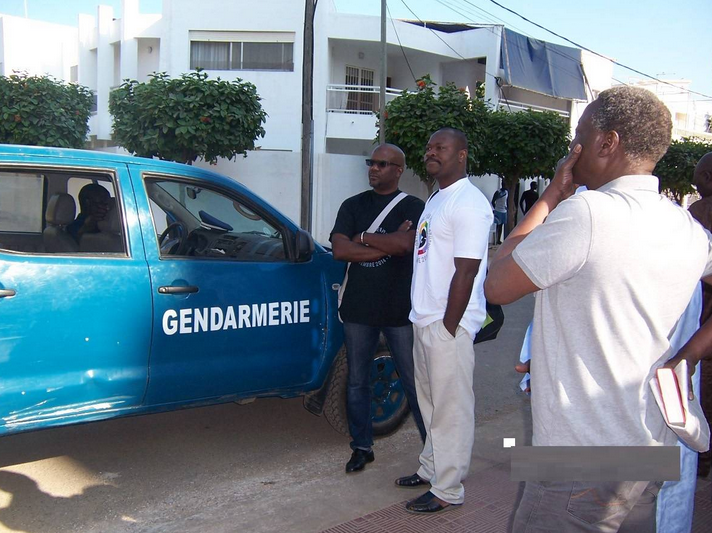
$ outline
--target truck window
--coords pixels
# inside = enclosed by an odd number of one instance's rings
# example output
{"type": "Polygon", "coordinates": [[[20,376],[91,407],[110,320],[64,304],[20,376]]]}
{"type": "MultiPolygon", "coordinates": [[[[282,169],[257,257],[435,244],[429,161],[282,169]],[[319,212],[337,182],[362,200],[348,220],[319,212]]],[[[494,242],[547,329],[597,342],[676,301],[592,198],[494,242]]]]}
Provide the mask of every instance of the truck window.
{"type": "Polygon", "coordinates": [[[251,262],[264,262],[287,261],[282,229],[245,201],[193,182],[148,178],[146,184],[154,226],[161,257],[168,258],[176,256],[251,262]]]}
{"type": "Polygon", "coordinates": [[[43,228],[42,208],[44,185],[44,176],[40,174],[25,174],[13,172],[0,172],[0,232],[5,233],[9,232],[39,234],[43,228]]]}
{"type": "Polygon", "coordinates": [[[50,254],[117,254],[126,255],[125,237],[120,210],[116,200],[114,179],[109,175],[79,172],[75,174],[60,170],[44,169],[40,171],[13,171],[0,169],[0,249],[16,252],[50,254]]]}

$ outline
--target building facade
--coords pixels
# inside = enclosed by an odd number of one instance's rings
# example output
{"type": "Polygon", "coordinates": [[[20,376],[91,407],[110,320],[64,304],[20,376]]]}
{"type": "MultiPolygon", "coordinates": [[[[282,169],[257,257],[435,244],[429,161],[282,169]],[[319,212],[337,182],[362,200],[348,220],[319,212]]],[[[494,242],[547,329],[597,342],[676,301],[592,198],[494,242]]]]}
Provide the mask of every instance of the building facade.
{"type": "MultiPolygon", "coordinates": [[[[57,27],[77,39],[73,56],[46,58],[51,65],[33,63],[31,57],[13,58],[6,38],[1,58],[8,65],[26,64],[30,73],[50,72],[63,79],[81,82],[96,93],[96,111],[90,119],[90,147],[105,150],[120,150],[111,139],[111,117],[108,111],[108,94],[126,78],[145,82],[152,72],[165,72],[173,78],[200,67],[212,78],[231,80],[240,78],[255,84],[267,116],[265,137],[258,140],[258,149],[235,161],[220,160],[216,169],[239,180],[296,220],[300,219],[302,74],[304,37],[304,3],[291,0],[270,0],[259,5],[247,1],[225,2],[217,0],[162,0],[162,14],[140,14],[138,0],[123,0],[120,14],[106,6],[98,6],[96,15],[80,15],[77,28],[57,27]]],[[[586,104],[611,83],[612,63],[586,52],[529,39],[498,25],[472,25],[393,20],[387,31],[387,101],[404,90],[416,90],[416,79],[428,73],[439,86],[451,82],[473,94],[479,85],[484,86],[485,99],[490,105],[514,112],[524,109],[553,110],[568,118],[574,128],[586,104]],[[536,77],[536,71],[548,72],[545,77],[536,77]]],[[[312,232],[318,241],[325,242],[342,200],[368,187],[363,159],[373,150],[380,93],[381,65],[380,18],[338,13],[330,0],[319,2],[314,19],[312,182],[312,232]]],[[[4,32],[14,43],[22,23],[27,40],[46,23],[3,16],[0,20],[4,32]]],[[[428,191],[418,178],[406,172],[400,184],[405,191],[424,198],[428,191]]],[[[471,179],[489,198],[499,185],[496,175],[471,179]]],[[[52,35],[44,49],[51,49],[60,39],[52,35]]]]}

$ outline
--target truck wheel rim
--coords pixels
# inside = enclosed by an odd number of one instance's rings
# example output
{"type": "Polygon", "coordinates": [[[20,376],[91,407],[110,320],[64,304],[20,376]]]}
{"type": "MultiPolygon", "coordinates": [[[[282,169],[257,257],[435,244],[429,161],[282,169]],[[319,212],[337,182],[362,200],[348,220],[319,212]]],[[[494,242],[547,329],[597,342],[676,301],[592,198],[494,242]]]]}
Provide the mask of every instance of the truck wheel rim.
{"type": "Polygon", "coordinates": [[[406,401],[402,383],[397,373],[393,359],[389,356],[380,356],[373,360],[371,371],[372,389],[371,416],[374,423],[382,422],[388,419],[398,412],[404,402],[406,401]]]}

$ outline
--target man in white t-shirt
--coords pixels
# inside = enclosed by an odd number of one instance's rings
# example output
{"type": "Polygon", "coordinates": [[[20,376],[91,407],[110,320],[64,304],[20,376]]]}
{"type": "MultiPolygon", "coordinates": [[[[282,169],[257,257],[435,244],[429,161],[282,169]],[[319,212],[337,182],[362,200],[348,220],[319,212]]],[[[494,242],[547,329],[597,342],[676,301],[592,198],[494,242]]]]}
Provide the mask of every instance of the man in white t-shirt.
{"type": "Polygon", "coordinates": [[[406,510],[415,513],[434,513],[463,503],[464,497],[463,480],[468,472],[474,439],[474,400],[473,379],[475,358],[473,341],[486,316],[483,288],[487,259],[489,230],[493,221],[491,208],[486,198],[466,177],[468,147],[466,136],[459,130],[444,128],[433,134],[428,143],[424,157],[427,173],[438,182],[439,188],[429,199],[418,224],[411,292],[412,309],[409,317],[414,325],[414,360],[417,397],[427,432],[427,439],[419,458],[421,466],[416,474],[397,479],[396,484],[404,488],[430,484],[432,489],[406,504],[406,510]]]}
{"type": "MultiPolygon", "coordinates": [[[[581,115],[569,155],[557,170],[551,184],[499,249],[491,264],[485,287],[489,302],[507,304],[530,293],[537,292],[531,340],[533,446],[631,446],[674,445],[677,437],[666,425],[647,384],[656,369],[673,355],[669,337],[701,278],[712,274],[712,248],[709,235],[689,214],[658,193],[658,180],[651,172],[670,144],[672,124],[669,111],[650,91],[621,85],[603,92],[581,115]],[[576,184],[585,185],[588,190],[572,196],[576,184]]],[[[637,532],[655,531],[655,502],[660,483],[644,481],[602,481],[580,482],[528,482],[514,518],[513,532],[553,531],[582,532],[604,531],[637,532]]]]}

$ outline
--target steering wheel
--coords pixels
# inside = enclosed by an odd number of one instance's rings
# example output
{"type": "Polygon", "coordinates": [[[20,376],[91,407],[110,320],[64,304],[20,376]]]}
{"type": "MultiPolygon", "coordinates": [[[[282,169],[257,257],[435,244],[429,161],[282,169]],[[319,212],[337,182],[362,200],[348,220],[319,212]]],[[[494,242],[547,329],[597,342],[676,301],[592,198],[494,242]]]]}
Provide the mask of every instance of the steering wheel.
{"type": "Polygon", "coordinates": [[[158,239],[159,246],[161,255],[184,255],[187,250],[187,231],[185,225],[181,222],[176,221],[167,226],[165,230],[161,234],[158,239]]]}

